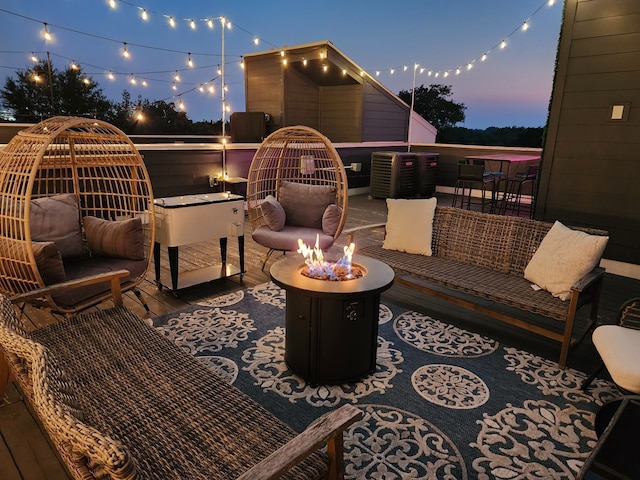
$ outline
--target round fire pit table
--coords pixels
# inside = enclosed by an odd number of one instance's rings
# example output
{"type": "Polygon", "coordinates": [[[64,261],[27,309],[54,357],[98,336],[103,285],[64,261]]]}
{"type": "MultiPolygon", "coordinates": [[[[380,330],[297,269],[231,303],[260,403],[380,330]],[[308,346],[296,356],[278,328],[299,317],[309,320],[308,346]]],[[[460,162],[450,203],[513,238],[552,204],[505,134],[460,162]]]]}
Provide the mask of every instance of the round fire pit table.
{"type": "Polygon", "coordinates": [[[286,291],[286,319],[285,360],[289,368],[312,385],[346,383],[355,381],[375,371],[376,358],[380,294],[393,285],[394,273],[389,266],[377,260],[357,255],[353,257],[353,265],[359,267],[365,274],[360,278],[338,281],[310,278],[301,273],[305,266],[304,260],[299,254],[278,260],[270,269],[272,281],[286,291]]]}

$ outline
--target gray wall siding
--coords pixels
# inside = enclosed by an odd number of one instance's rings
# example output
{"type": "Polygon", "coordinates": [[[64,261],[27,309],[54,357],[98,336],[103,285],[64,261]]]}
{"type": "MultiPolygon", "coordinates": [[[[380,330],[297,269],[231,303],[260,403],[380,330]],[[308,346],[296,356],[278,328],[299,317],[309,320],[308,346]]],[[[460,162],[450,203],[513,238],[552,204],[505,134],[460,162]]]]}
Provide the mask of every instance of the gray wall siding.
{"type": "Polygon", "coordinates": [[[640,177],[640,3],[636,0],[566,0],[565,15],[544,154],[535,217],[550,221],[559,220],[565,223],[598,227],[610,231],[610,239],[605,258],[640,264],[640,189],[637,184],[640,177]],[[629,110],[625,120],[611,120],[612,105],[623,105],[629,110]]]}
{"type": "Polygon", "coordinates": [[[361,142],[362,115],[362,87],[360,84],[349,86],[320,87],[320,130],[333,142],[361,142]]]}
{"type": "Polygon", "coordinates": [[[268,56],[263,57],[247,58],[245,65],[245,106],[247,112],[263,112],[270,115],[274,126],[278,128],[281,124],[284,111],[283,88],[282,84],[283,82],[281,65],[268,56]]]}
{"type": "Polygon", "coordinates": [[[285,112],[284,118],[287,125],[305,125],[315,129],[319,129],[319,110],[320,106],[319,93],[319,89],[317,85],[294,70],[290,69],[284,69],[284,89],[287,93],[284,98],[285,112]]]}
{"type": "Polygon", "coordinates": [[[362,141],[406,141],[408,134],[408,121],[409,109],[397,102],[390,99],[389,94],[368,82],[364,84],[363,117],[363,122],[362,141]]]}

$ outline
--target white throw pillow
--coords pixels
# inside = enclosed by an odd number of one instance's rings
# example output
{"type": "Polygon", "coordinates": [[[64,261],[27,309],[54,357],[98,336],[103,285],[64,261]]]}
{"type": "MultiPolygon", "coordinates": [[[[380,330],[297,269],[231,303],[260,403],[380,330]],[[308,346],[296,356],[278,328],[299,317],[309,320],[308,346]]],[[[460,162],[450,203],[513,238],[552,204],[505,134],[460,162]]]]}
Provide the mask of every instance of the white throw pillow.
{"type": "Polygon", "coordinates": [[[573,230],[556,221],[542,241],[524,271],[524,278],[530,281],[564,301],[569,300],[571,286],[598,265],[609,238],[606,236],[590,235],[584,232],[573,230]]]}
{"type": "Polygon", "coordinates": [[[428,199],[386,199],[388,212],[387,216],[386,231],[383,247],[385,249],[430,256],[432,255],[432,232],[433,220],[437,201],[435,197],[428,199]]]}

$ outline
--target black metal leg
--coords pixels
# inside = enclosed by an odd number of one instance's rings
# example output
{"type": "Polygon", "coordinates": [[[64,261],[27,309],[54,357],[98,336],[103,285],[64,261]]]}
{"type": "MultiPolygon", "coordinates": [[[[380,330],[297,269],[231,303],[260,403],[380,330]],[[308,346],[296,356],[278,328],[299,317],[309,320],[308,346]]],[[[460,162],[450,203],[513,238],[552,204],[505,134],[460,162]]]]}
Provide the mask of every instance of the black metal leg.
{"type": "Polygon", "coordinates": [[[245,272],[244,257],[244,235],[239,235],[238,238],[239,260],[240,272],[243,273],[245,272]]]}
{"type": "Polygon", "coordinates": [[[168,247],[168,252],[170,267],[172,287],[173,291],[177,291],[178,287],[178,249],[177,245],[172,247],[168,247]]]}
{"type": "Polygon", "coordinates": [[[220,241],[220,247],[222,264],[226,264],[227,252],[227,239],[228,238],[224,237],[219,239],[219,243],[220,241]]]}

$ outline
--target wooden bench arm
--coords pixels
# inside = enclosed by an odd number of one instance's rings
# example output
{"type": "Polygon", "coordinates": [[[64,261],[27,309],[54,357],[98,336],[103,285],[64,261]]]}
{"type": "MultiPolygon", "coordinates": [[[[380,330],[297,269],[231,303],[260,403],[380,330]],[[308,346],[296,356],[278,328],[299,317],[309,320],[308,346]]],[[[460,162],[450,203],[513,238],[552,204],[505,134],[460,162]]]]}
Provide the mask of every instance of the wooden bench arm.
{"type": "Polygon", "coordinates": [[[333,480],[342,480],[344,473],[343,448],[343,431],[355,422],[361,419],[363,414],[361,410],[350,404],[346,404],[314,423],[293,439],[256,465],[239,477],[238,480],[272,480],[280,478],[285,472],[322,446],[326,444],[329,458],[329,470],[327,478],[333,480]]]}
{"type": "Polygon", "coordinates": [[[362,231],[372,230],[380,228],[384,228],[386,226],[386,222],[384,223],[378,223],[365,225],[351,228],[347,229],[343,229],[342,233],[347,235],[347,244],[353,243],[353,240],[356,233],[362,231]]]}
{"type": "Polygon", "coordinates": [[[120,279],[129,276],[130,272],[125,269],[93,275],[51,285],[14,296],[10,298],[12,303],[21,303],[28,302],[35,299],[53,295],[76,288],[103,282],[109,282],[113,299],[116,305],[122,305],[122,292],[120,283],[120,279]]]}
{"type": "Polygon", "coordinates": [[[604,276],[605,268],[597,267],[576,282],[571,288],[572,291],[582,292],[584,291],[596,282],[602,280],[604,276]]]}

